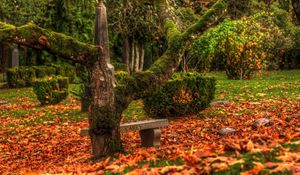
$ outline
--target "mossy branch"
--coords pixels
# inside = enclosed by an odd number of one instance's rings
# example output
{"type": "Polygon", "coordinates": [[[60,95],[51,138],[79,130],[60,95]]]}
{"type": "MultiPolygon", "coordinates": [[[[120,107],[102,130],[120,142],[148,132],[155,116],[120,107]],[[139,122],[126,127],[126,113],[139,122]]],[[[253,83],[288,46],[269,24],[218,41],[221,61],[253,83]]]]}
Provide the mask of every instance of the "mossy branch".
{"type": "Polygon", "coordinates": [[[225,13],[226,15],[228,4],[228,0],[218,0],[200,19],[194,24],[189,27],[183,34],[182,36],[184,41],[186,41],[190,39],[193,35],[204,31],[216,23],[220,20],[220,17],[224,16],[225,13]]]}
{"type": "Polygon", "coordinates": [[[58,33],[44,29],[35,25],[36,24],[29,23],[25,25],[18,27],[1,22],[0,23],[0,42],[7,42],[14,43],[41,50],[45,50],[52,54],[56,55],[65,59],[71,60],[77,63],[86,64],[93,61],[101,56],[101,48],[96,46],[83,43],[71,37],[58,33]]]}
{"type": "MultiPolygon", "coordinates": [[[[165,27],[167,34],[168,49],[166,51],[147,71],[139,72],[135,73],[132,75],[123,76],[123,80],[121,81],[121,85],[124,90],[122,90],[122,93],[131,94],[132,98],[142,98],[151,95],[155,90],[163,85],[169,78],[177,68],[180,63],[184,50],[185,46],[193,34],[205,31],[209,27],[216,24],[225,13],[228,5],[227,0],[218,0],[197,22],[185,31],[181,33],[175,23],[172,21],[170,16],[166,15],[160,15],[166,18],[162,20],[166,21],[165,23],[165,27]]],[[[161,0],[156,3],[162,3],[157,6],[159,7],[165,7],[167,1],[161,0]]]]}

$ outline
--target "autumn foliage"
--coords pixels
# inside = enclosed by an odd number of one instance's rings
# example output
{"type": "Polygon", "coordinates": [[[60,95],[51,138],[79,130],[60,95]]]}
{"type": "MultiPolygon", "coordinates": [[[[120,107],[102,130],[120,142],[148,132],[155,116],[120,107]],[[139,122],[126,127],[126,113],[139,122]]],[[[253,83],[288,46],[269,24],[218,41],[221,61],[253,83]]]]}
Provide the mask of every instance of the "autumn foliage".
{"type": "MultiPolygon", "coordinates": [[[[247,91],[247,86],[242,86],[240,94],[246,92],[248,97],[255,94],[255,97],[245,99],[232,93],[236,98],[229,104],[209,107],[199,114],[171,120],[169,126],[162,129],[161,147],[155,148],[141,148],[138,132],[132,131],[122,133],[122,140],[124,141],[125,153],[118,153],[113,158],[109,157],[97,162],[90,161],[90,140],[79,135],[78,130],[88,126],[86,115],[80,113],[80,106],[79,101],[71,97],[55,106],[40,107],[30,89],[1,89],[0,101],[8,99],[10,103],[1,105],[0,111],[1,115],[0,120],[1,125],[0,138],[0,174],[39,174],[48,173],[77,174],[96,173],[101,174],[105,173],[138,174],[148,173],[157,174],[171,174],[175,173],[186,174],[201,174],[225,171],[233,174],[237,173],[250,174],[279,172],[283,173],[288,172],[299,173],[300,131],[299,97],[297,93],[289,97],[283,94],[279,99],[276,95],[271,99],[266,98],[267,94],[261,92],[253,94],[247,91]],[[253,124],[254,120],[263,117],[270,119],[274,123],[269,126],[264,126],[254,129],[253,124]],[[232,134],[223,136],[217,132],[224,127],[236,128],[237,132],[232,134]]],[[[229,98],[227,89],[218,89],[217,98],[229,98]]],[[[284,82],[278,86],[267,86],[272,91],[277,92],[276,87],[282,90],[287,87],[284,82]]]]}

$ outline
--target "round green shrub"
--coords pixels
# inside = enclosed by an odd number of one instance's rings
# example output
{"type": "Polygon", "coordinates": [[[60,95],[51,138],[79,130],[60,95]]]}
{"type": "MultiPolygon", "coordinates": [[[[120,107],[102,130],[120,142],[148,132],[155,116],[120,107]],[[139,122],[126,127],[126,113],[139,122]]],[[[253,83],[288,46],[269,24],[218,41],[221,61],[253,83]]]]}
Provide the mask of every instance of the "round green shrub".
{"type": "Polygon", "coordinates": [[[68,77],[64,77],[56,76],[58,77],[52,76],[54,77],[48,77],[41,79],[37,79],[37,80],[33,82],[33,90],[35,94],[36,94],[38,99],[41,103],[43,105],[52,104],[56,104],[67,98],[68,94],[68,92],[69,82],[68,77]]]}
{"type": "Polygon", "coordinates": [[[178,117],[192,114],[197,113],[202,110],[206,108],[214,97],[215,89],[215,79],[211,77],[205,77],[198,73],[175,73],[172,77],[158,92],[151,96],[144,99],[144,109],[148,115],[155,118],[178,117]]]}

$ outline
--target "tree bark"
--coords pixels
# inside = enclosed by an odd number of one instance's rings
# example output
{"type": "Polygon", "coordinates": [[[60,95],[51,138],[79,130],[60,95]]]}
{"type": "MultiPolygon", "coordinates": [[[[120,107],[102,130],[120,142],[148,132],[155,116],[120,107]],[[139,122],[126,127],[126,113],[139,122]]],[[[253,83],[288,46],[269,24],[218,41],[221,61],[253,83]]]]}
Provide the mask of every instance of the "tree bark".
{"type": "Polygon", "coordinates": [[[123,63],[127,65],[127,72],[129,72],[129,59],[130,53],[129,55],[130,49],[129,42],[127,37],[124,37],[123,42],[123,53],[122,57],[123,59],[123,63]]]}
{"type": "Polygon", "coordinates": [[[104,5],[102,0],[100,0],[96,9],[95,39],[95,45],[100,45],[102,48],[102,55],[98,57],[97,61],[88,67],[89,73],[89,78],[91,94],[91,103],[89,115],[89,119],[90,135],[91,139],[93,156],[97,159],[104,156],[120,151],[122,148],[119,129],[119,125],[121,118],[121,114],[117,113],[116,108],[114,88],[114,72],[113,68],[110,63],[109,52],[108,27],[107,23],[106,8],[104,5]]]}
{"type": "Polygon", "coordinates": [[[135,54],[135,44],[133,40],[131,40],[130,45],[130,66],[129,66],[130,68],[130,72],[134,72],[134,68],[135,54]]]}
{"type": "Polygon", "coordinates": [[[1,73],[5,73],[9,66],[9,50],[6,45],[5,43],[1,43],[0,46],[1,62],[0,60],[1,65],[0,70],[1,73]]]}
{"type": "Polygon", "coordinates": [[[297,21],[297,25],[300,25],[300,0],[292,0],[292,4],[293,8],[297,21]]]}
{"type": "Polygon", "coordinates": [[[138,42],[135,42],[134,47],[135,54],[134,61],[134,72],[139,72],[139,67],[140,53],[139,46],[138,42]]]}
{"type": "Polygon", "coordinates": [[[139,65],[139,71],[143,71],[144,66],[144,62],[145,54],[144,45],[142,44],[140,44],[139,50],[140,54],[139,65]]]}

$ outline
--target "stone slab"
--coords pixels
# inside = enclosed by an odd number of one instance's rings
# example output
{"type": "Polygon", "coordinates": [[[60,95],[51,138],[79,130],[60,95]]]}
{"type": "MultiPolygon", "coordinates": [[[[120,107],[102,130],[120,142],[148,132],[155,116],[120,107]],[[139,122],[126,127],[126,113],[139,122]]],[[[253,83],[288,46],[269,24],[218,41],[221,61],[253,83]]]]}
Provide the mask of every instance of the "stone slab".
{"type": "Polygon", "coordinates": [[[156,147],[160,146],[160,142],[161,130],[157,128],[158,129],[152,129],[140,130],[139,132],[141,139],[143,148],[144,147],[156,147]]]}
{"type": "MultiPolygon", "coordinates": [[[[139,121],[137,122],[125,123],[120,125],[120,131],[138,130],[143,130],[159,128],[163,127],[168,125],[169,123],[167,119],[154,119],[152,120],[139,121]]],[[[83,136],[88,136],[89,134],[89,128],[85,128],[80,130],[80,135],[83,136]]]]}

